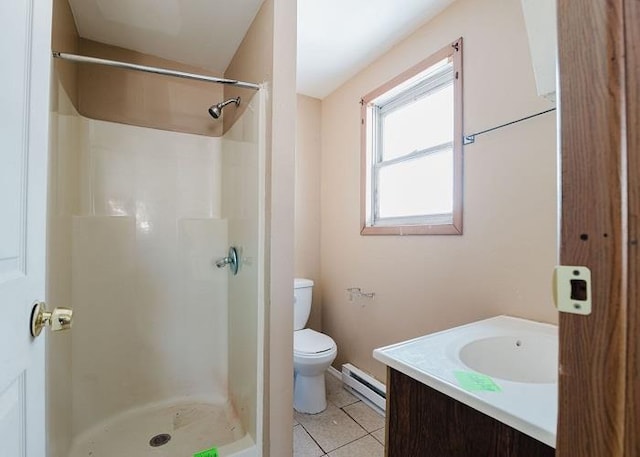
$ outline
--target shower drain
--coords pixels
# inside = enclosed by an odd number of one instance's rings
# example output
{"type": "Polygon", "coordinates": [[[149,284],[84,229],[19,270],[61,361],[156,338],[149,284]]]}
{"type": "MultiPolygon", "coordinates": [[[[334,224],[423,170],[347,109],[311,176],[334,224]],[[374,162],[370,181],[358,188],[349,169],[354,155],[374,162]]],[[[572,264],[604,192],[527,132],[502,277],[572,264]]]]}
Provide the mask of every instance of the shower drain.
{"type": "Polygon", "coordinates": [[[152,447],[158,447],[167,444],[171,439],[171,435],[169,434],[163,433],[154,436],[150,439],[149,444],[152,447]]]}

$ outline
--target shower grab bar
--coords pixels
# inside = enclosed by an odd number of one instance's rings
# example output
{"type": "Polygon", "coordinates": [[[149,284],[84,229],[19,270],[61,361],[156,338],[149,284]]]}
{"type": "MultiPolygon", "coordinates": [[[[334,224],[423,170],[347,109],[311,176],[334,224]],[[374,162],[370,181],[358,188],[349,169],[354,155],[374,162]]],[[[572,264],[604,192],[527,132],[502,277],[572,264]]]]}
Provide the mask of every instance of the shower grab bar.
{"type": "Polygon", "coordinates": [[[258,84],[229,79],[221,78],[186,72],[124,62],[112,60],[54,51],[52,53],[53,57],[80,63],[88,63],[108,66],[162,75],[222,84],[248,89],[258,90],[262,87],[258,84]]]}

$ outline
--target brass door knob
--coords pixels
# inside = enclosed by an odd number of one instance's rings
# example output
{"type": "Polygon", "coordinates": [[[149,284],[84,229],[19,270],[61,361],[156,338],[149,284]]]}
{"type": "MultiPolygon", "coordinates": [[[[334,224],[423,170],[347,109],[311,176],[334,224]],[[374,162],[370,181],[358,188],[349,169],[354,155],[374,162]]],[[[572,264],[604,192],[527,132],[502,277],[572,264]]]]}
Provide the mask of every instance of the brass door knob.
{"type": "Polygon", "coordinates": [[[33,307],[31,315],[30,329],[33,337],[38,336],[41,332],[43,327],[48,326],[50,327],[51,331],[59,331],[71,328],[73,316],[73,310],[68,308],[59,307],[50,312],[46,310],[46,305],[42,302],[37,302],[33,307]]]}

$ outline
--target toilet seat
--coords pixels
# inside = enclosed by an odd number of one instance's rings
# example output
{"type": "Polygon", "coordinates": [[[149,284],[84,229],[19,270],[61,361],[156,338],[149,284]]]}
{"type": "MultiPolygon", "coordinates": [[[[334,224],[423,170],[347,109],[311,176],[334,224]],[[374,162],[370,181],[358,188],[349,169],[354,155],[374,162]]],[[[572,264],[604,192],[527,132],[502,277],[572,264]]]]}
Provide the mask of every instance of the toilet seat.
{"type": "Polygon", "coordinates": [[[336,349],[336,345],[332,338],[327,335],[317,332],[311,329],[304,329],[294,332],[294,345],[293,343],[294,354],[310,356],[321,355],[336,349]]]}

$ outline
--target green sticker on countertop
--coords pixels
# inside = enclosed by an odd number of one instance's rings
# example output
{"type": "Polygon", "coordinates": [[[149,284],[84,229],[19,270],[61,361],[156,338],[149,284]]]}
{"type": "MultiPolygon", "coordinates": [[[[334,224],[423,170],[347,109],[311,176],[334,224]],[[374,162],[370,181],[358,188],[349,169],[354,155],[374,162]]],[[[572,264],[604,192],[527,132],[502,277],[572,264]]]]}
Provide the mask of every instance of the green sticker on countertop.
{"type": "Polygon", "coordinates": [[[206,450],[201,451],[194,454],[193,453],[193,457],[219,457],[218,453],[217,448],[213,447],[213,448],[206,450]]]}
{"type": "Polygon", "coordinates": [[[462,371],[455,371],[454,374],[459,383],[462,388],[468,391],[481,391],[500,392],[501,388],[495,383],[491,377],[479,373],[462,371]]]}

